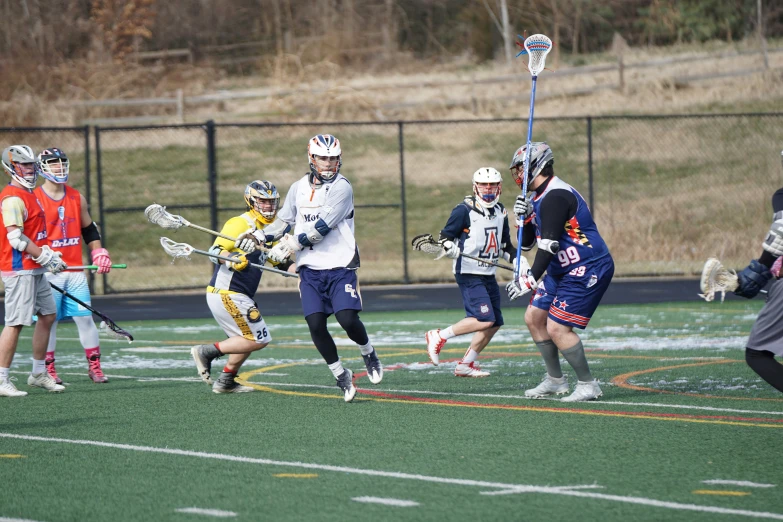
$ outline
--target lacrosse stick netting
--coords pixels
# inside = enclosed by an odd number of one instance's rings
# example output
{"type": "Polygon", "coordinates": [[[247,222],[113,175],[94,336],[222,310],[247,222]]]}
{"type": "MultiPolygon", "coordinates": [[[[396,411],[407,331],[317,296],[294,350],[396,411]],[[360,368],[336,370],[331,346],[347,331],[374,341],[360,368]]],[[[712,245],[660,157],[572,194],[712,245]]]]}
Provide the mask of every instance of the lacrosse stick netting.
{"type": "Polygon", "coordinates": [[[710,258],[706,262],[703,269],[700,281],[700,289],[702,293],[698,295],[708,302],[713,301],[717,292],[721,292],[721,303],[725,298],[725,293],[736,290],[739,285],[736,272],[726,269],[718,259],[714,258],[710,258]]]}
{"type": "Polygon", "coordinates": [[[232,241],[237,239],[224,234],[192,223],[183,217],[166,211],[165,207],[158,204],[151,204],[145,210],[145,215],[150,222],[166,229],[178,229],[184,226],[198,230],[232,241]]]}
{"type": "Polygon", "coordinates": [[[532,76],[536,78],[545,68],[546,55],[551,51],[552,45],[552,41],[546,35],[540,34],[536,34],[524,39],[523,50],[518,53],[516,57],[526,54],[529,56],[528,68],[532,76]]]}
{"type": "Polygon", "coordinates": [[[431,234],[422,234],[414,237],[411,243],[414,250],[423,252],[429,254],[441,254],[443,250],[442,246],[435,240],[431,234]]]}

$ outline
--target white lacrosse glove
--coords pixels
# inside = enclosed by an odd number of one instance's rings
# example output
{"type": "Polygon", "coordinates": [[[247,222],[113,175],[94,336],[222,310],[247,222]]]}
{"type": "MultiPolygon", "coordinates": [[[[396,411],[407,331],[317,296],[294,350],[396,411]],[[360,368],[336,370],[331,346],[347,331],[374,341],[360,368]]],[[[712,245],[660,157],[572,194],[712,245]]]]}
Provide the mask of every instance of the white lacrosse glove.
{"type": "Polygon", "coordinates": [[[442,250],[440,254],[435,258],[436,260],[441,258],[445,256],[450,259],[455,259],[460,256],[460,251],[458,245],[451,240],[443,239],[440,243],[442,250]]]}
{"type": "Polygon", "coordinates": [[[241,250],[247,254],[253,253],[257,248],[257,240],[253,233],[255,231],[249,229],[238,236],[234,244],[234,248],[241,250]]]}
{"type": "Polygon", "coordinates": [[[53,251],[48,245],[43,245],[41,253],[38,257],[33,257],[32,260],[37,263],[50,272],[54,274],[60,273],[67,268],[67,265],[62,261],[60,252],[53,251]]]}
{"type": "Polygon", "coordinates": [[[533,212],[533,205],[531,200],[524,197],[521,194],[517,196],[513,209],[514,214],[516,215],[518,219],[527,219],[533,212]]]}
{"type": "Polygon", "coordinates": [[[291,254],[299,251],[303,248],[296,237],[288,234],[285,234],[275,246],[269,251],[269,259],[276,263],[283,263],[291,254]]]}
{"type": "Polygon", "coordinates": [[[763,249],[773,255],[778,257],[783,256],[783,219],[778,219],[772,223],[771,227],[767,236],[762,245],[763,249]]]}
{"type": "Polygon", "coordinates": [[[528,272],[520,274],[518,278],[510,282],[506,286],[506,290],[511,301],[515,300],[528,294],[536,290],[538,286],[536,281],[531,272],[527,271],[528,272]]]}

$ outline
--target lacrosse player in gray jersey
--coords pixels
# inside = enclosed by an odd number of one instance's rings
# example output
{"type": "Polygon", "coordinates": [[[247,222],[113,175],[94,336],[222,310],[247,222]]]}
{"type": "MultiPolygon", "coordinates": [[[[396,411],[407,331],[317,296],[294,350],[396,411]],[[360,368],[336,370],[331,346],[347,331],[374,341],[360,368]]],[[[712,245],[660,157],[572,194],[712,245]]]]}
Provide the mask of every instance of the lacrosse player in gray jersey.
{"type": "Polygon", "coordinates": [[[779,279],[783,252],[783,188],[776,191],[772,198],[773,213],[773,222],[762,246],[763,250],[759,259],[751,261],[749,265],[737,274],[739,285],[735,291],[736,295],[748,298],[756,296],[774,275],[776,279],[768,290],[768,298],[751,330],[745,352],[746,361],[751,369],[777,390],[783,392],[783,365],[775,360],[775,356],[783,356],[783,280],[779,279]]]}

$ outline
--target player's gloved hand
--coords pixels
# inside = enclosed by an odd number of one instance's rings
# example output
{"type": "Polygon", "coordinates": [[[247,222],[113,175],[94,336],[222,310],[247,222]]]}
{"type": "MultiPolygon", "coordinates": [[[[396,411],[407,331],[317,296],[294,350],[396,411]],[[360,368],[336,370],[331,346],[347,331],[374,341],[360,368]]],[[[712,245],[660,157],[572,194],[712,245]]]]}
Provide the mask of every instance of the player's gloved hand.
{"type": "Polygon", "coordinates": [[[516,215],[518,220],[523,220],[528,218],[532,215],[533,211],[533,205],[531,200],[525,197],[524,198],[521,194],[517,196],[513,209],[514,214],[516,215]]]}
{"type": "Polygon", "coordinates": [[[244,270],[248,267],[249,263],[247,256],[238,252],[229,253],[229,257],[235,260],[233,261],[225,261],[228,266],[229,270],[239,272],[244,270]]]}
{"type": "Polygon", "coordinates": [[[254,234],[254,230],[247,230],[238,236],[234,244],[234,248],[241,250],[247,254],[253,253],[257,248],[258,242],[254,234]]]}
{"type": "Polygon", "coordinates": [[[517,278],[506,285],[506,290],[511,301],[512,301],[524,296],[537,289],[537,283],[535,279],[529,271],[520,274],[517,278]]]}
{"type": "Polygon", "coordinates": [[[108,250],[104,248],[99,248],[91,251],[91,256],[93,264],[98,265],[97,273],[102,274],[109,273],[111,269],[111,261],[108,250]]]}
{"type": "Polygon", "coordinates": [[[762,245],[762,248],[766,251],[775,256],[783,256],[783,219],[780,219],[773,222],[767,236],[762,245]]]}
{"type": "Polygon", "coordinates": [[[446,239],[442,239],[440,242],[442,249],[441,253],[434,259],[439,259],[445,256],[450,259],[455,259],[460,256],[460,251],[458,245],[451,240],[446,239]]]}
{"type": "Polygon", "coordinates": [[[739,296],[749,298],[755,297],[764,287],[772,277],[772,273],[762,264],[757,260],[752,260],[748,266],[737,274],[739,285],[734,293],[739,296]]]}
{"type": "Polygon", "coordinates": [[[296,237],[288,234],[285,234],[269,253],[269,259],[277,263],[282,263],[293,253],[299,251],[303,248],[296,237]]]}
{"type": "Polygon", "coordinates": [[[48,245],[43,245],[41,254],[37,257],[32,257],[33,261],[37,263],[50,272],[54,274],[60,273],[67,268],[67,265],[62,261],[60,252],[53,251],[48,245]]]}

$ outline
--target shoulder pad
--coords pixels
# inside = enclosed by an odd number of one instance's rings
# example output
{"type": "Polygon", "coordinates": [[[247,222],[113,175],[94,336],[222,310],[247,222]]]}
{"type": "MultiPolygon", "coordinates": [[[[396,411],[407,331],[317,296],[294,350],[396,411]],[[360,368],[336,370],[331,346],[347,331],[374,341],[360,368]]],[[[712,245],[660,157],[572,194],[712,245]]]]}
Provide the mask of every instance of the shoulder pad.
{"type": "Polygon", "coordinates": [[[477,212],[483,215],[484,213],[484,209],[476,204],[474,196],[469,195],[464,198],[463,203],[469,209],[477,212]]]}

